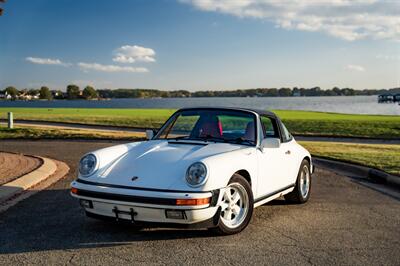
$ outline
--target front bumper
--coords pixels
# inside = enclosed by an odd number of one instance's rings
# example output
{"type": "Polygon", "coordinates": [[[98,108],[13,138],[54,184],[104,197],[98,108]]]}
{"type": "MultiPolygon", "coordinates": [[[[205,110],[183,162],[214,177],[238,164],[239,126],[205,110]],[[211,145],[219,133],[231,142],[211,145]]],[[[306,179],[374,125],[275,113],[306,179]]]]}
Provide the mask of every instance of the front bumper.
{"type": "Polygon", "coordinates": [[[73,191],[72,196],[81,200],[85,204],[81,204],[89,216],[101,218],[100,217],[117,220],[128,221],[132,223],[155,223],[168,226],[172,224],[183,225],[194,225],[199,223],[204,224],[208,227],[215,226],[217,222],[215,218],[219,208],[217,204],[220,200],[221,194],[218,190],[207,192],[173,192],[145,189],[146,190],[136,189],[121,188],[113,186],[90,184],[77,180],[71,183],[73,191]],[[175,205],[176,199],[201,199],[203,198],[211,198],[209,203],[201,205],[187,206],[175,205]],[[177,218],[171,217],[170,212],[177,214],[182,214],[177,218]]]}

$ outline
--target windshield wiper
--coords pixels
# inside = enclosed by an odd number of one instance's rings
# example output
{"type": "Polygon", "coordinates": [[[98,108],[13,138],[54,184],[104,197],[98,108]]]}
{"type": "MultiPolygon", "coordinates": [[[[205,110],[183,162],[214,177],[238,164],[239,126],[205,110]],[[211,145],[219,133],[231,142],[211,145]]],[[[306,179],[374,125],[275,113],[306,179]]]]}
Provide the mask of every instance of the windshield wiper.
{"type": "Polygon", "coordinates": [[[207,135],[203,137],[200,137],[192,138],[190,139],[197,140],[205,141],[208,142],[206,141],[222,142],[226,142],[228,141],[224,138],[211,136],[212,135],[207,135]]]}
{"type": "Polygon", "coordinates": [[[170,138],[167,140],[176,140],[189,139],[189,136],[178,136],[180,137],[170,138]]]}
{"type": "Polygon", "coordinates": [[[255,142],[251,140],[245,139],[242,137],[238,137],[240,138],[232,139],[231,139],[227,141],[231,143],[244,144],[249,144],[254,145],[255,143],[255,142]]]}
{"type": "Polygon", "coordinates": [[[217,137],[209,135],[205,135],[207,136],[199,137],[194,137],[190,138],[189,136],[184,136],[170,139],[173,140],[179,140],[183,139],[188,140],[195,140],[209,142],[209,141],[218,142],[228,143],[243,144],[247,144],[254,145],[255,143],[254,141],[248,140],[241,137],[234,139],[226,139],[221,137],[217,137]]]}

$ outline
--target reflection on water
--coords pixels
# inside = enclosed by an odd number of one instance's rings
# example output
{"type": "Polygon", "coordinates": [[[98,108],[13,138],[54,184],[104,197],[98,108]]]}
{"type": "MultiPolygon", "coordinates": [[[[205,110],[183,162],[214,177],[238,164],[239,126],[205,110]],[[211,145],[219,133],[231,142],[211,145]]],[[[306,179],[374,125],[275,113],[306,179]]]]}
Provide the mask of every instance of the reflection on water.
{"type": "Polygon", "coordinates": [[[13,102],[9,101],[0,101],[0,107],[42,107],[49,108],[64,107],[87,108],[176,108],[200,106],[208,107],[209,106],[223,106],[246,107],[261,109],[270,109],[310,110],[317,111],[345,113],[362,114],[377,114],[400,115],[400,105],[391,103],[381,104],[377,104],[377,96],[336,96],[332,97],[273,97],[243,98],[239,97],[235,98],[183,98],[153,99],[115,99],[104,101],[83,101],[85,100],[69,101],[65,100],[59,101],[37,101],[27,102],[17,101],[13,102]]]}

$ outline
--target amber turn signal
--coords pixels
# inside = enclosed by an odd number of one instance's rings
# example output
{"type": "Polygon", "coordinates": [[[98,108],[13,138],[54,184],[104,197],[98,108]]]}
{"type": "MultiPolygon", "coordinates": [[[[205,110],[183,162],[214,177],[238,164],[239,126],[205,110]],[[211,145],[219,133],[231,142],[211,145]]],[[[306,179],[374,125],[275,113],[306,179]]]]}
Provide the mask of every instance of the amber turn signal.
{"type": "Polygon", "coordinates": [[[71,189],[71,193],[74,194],[78,194],[78,189],[73,187],[71,189]]]}
{"type": "Polygon", "coordinates": [[[200,198],[198,199],[177,199],[176,201],[176,205],[186,206],[191,205],[202,205],[209,204],[211,198],[200,198]]]}

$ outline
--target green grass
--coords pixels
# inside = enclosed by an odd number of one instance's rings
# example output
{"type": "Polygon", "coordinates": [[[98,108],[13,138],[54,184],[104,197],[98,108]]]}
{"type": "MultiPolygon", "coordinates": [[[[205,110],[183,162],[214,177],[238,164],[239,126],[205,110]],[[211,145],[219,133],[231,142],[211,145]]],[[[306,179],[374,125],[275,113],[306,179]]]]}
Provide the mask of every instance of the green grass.
{"type": "Polygon", "coordinates": [[[48,121],[68,122],[79,123],[94,124],[139,127],[160,127],[175,110],[171,109],[111,109],[83,108],[54,108],[50,109],[46,108],[0,108],[0,113],[3,118],[6,118],[6,112],[14,112],[14,119],[22,119],[48,121]]]}
{"type": "Polygon", "coordinates": [[[360,115],[346,114],[330,113],[301,111],[279,111],[278,109],[277,113],[288,127],[292,134],[305,135],[326,136],[330,136],[382,138],[400,138],[400,116],[376,115],[360,115]]]}
{"type": "MultiPolygon", "coordinates": [[[[318,112],[277,110],[276,112],[281,118],[292,133],[299,135],[358,137],[391,138],[400,138],[400,116],[372,115],[356,115],[318,112]]],[[[152,127],[156,128],[160,127],[175,110],[171,109],[100,109],[78,108],[0,108],[0,118],[6,118],[6,112],[13,111],[15,119],[22,119],[82,123],[121,126],[144,127],[152,127]]]]}
{"type": "Polygon", "coordinates": [[[29,128],[21,127],[10,129],[4,127],[0,127],[0,139],[31,139],[35,140],[44,139],[89,139],[120,140],[126,140],[133,141],[143,139],[145,138],[144,134],[140,134],[123,132],[113,132],[111,135],[110,132],[92,131],[87,130],[65,129],[51,129],[29,128]]]}
{"type": "Polygon", "coordinates": [[[351,162],[354,163],[370,167],[383,170],[389,173],[400,175],[400,145],[366,144],[339,143],[329,142],[309,142],[303,141],[299,143],[309,150],[312,155],[333,159],[351,162]]]}

